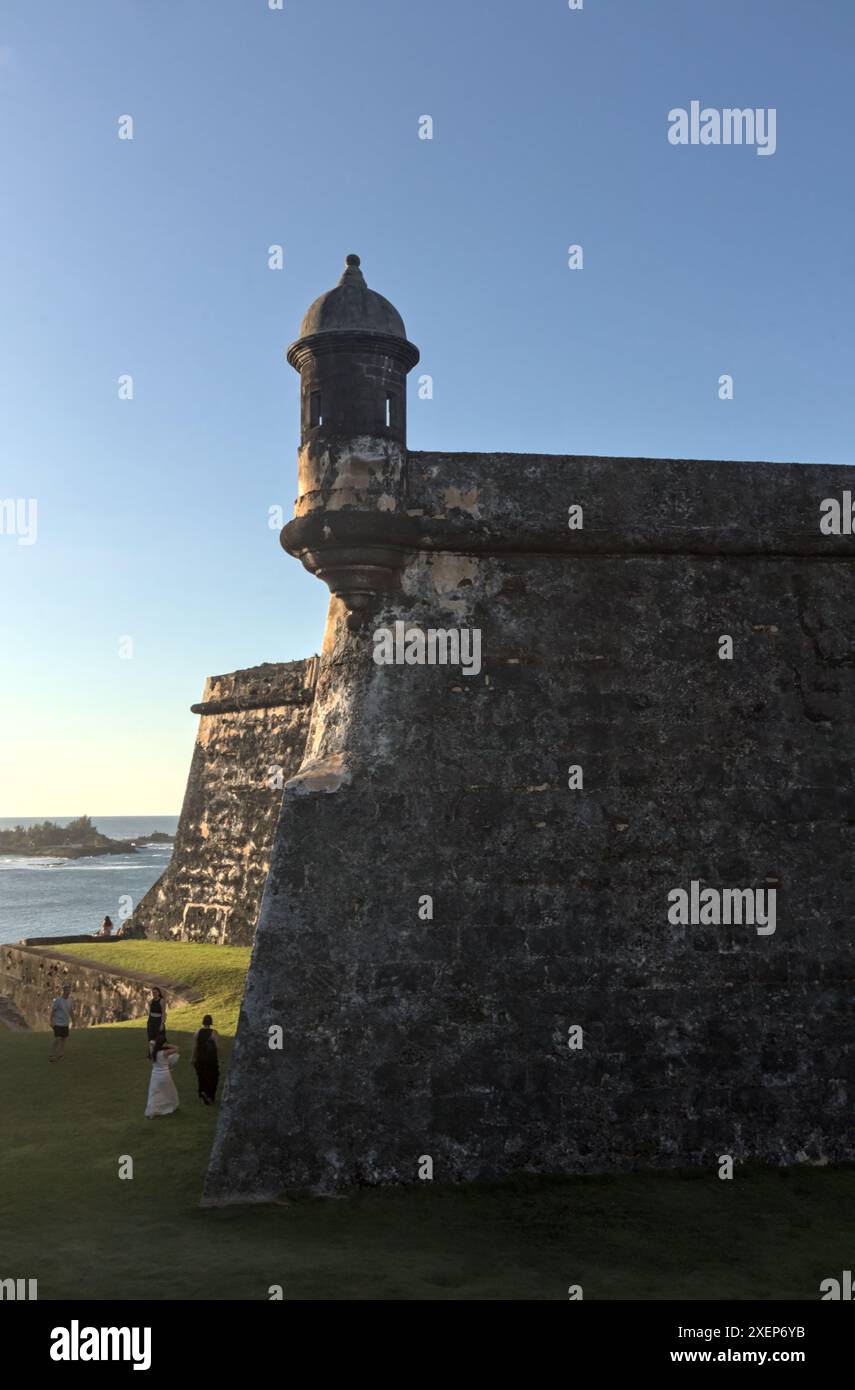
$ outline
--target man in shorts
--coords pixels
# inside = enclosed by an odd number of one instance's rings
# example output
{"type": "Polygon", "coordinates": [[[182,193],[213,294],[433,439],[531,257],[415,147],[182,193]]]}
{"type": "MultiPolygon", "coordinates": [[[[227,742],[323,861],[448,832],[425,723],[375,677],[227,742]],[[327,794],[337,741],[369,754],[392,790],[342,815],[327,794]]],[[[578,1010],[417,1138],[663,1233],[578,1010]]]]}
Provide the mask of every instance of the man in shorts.
{"type": "Polygon", "coordinates": [[[54,1035],[54,1040],[49,1058],[51,1062],[62,1060],[64,1053],[66,1039],[68,1039],[71,1013],[70,1006],[70,986],[65,984],[60,995],[52,1000],[50,1020],[54,1035]]]}

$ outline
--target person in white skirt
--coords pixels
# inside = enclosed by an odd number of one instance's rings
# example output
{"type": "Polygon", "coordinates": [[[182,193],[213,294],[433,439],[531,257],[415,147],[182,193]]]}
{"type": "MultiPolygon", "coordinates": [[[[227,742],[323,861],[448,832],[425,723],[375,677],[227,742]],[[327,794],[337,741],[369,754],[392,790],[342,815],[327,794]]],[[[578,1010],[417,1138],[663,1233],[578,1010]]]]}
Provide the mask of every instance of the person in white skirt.
{"type": "Polygon", "coordinates": [[[151,1061],[151,1075],[145,1117],[150,1118],[160,1115],[169,1115],[179,1108],[179,1096],[171,1074],[180,1057],[176,1046],[167,1043],[165,1033],[161,1032],[155,1041],[151,1061]]]}

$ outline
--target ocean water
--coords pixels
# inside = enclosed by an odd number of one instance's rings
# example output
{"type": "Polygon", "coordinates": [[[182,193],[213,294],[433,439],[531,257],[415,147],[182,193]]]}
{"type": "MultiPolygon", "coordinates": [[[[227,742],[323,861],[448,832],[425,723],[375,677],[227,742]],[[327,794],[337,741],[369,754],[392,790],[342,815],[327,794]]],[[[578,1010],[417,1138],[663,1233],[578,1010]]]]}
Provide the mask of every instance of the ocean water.
{"type": "MultiPolygon", "coordinates": [[[[44,858],[30,859],[0,854],[0,942],[16,942],[22,937],[97,932],[105,915],[110,915],[116,929],[120,924],[120,900],[127,895],[135,906],[164,871],[172,855],[171,843],[140,848],[136,854],[94,857],[70,861],[44,858]]],[[[116,840],[157,831],[175,834],[178,816],[91,816],[100,832],[116,840]]],[[[0,817],[0,829],[12,829],[17,823],[26,826],[48,819],[64,826],[74,818],[47,815],[36,817],[0,817]]]]}

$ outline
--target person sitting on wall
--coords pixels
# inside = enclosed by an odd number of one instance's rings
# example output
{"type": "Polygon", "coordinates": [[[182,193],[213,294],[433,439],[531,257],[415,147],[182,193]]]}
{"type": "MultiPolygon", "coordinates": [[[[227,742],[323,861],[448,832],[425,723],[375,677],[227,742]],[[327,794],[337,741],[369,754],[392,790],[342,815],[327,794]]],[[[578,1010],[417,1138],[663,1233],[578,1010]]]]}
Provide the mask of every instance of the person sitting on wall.
{"type": "Polygon", "coordinates": [[[148,1054],[150,1059],[153,1054],[154,1045],[160,1033],[165,1035],[166,1025],[167,1004],[159,987],[154,987],[149,1002],[147,1024],[148,1054]]]}
{"type": "Polygon", "coordinates": [[[103,938],[110,937],[113,931],[113,924],[109,915],[106,915],[100,928],[95,937],[103,938]]]}

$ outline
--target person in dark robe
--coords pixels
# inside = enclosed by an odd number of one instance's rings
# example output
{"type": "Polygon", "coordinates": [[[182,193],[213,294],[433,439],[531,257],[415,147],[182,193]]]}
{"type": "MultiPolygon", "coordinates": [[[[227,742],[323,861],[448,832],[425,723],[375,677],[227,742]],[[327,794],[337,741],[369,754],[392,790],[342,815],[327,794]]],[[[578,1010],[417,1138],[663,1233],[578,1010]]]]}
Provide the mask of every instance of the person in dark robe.
{"type": "Polygon", "coordinates": [[[199,1098],[208,1106],[214,1103],[219,1080],[219,1067],[217,1043],[219,1036],[213,1026],[212,1015],[206,1014],[203,1019],[202,1027],[195,1033],[191,1061],[197,1074],[199,1098]]]}
{"type": "Polygon", "coordinates": [[[149,1003],[147,1023],[148,1054],[151,1059],[156,1040],[161,1032],[165,1033],[167,1005],[161,991],[158,987],[154,987],[149,1003]]]}

